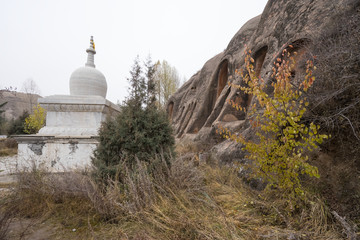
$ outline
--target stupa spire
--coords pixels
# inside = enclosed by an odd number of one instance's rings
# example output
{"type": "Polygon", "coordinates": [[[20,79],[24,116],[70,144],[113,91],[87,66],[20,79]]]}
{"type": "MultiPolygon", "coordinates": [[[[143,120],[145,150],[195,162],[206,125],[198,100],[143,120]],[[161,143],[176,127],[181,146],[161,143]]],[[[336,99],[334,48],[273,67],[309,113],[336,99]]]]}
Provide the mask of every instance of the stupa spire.
{"type": "Polygon", "coordinates": [[[96,54],[94,41],[93,40],[93,36],[91,36],[90,42],[90,46],[86,51],[88,54],[87,61],[85,65],[86,66],[95,68],[94,59],[94,55],[96,54]]]}

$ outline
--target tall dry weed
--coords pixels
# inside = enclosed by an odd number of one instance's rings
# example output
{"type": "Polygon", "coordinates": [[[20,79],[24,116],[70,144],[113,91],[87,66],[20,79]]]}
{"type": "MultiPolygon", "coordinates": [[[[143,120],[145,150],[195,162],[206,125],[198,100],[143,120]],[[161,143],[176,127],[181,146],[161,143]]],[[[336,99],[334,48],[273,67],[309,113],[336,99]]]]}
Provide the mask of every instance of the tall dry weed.
{"type": "Polygon", "coordinates": [[[14,207],[8,206],[6,206],[6,199],[4,199],[4,196],[0,196],[3,198],[0,201],[0,239],[7,239],[8,234],[9,230],[9,226],[12,221],[13,221],[15,214],[14,207]]]}

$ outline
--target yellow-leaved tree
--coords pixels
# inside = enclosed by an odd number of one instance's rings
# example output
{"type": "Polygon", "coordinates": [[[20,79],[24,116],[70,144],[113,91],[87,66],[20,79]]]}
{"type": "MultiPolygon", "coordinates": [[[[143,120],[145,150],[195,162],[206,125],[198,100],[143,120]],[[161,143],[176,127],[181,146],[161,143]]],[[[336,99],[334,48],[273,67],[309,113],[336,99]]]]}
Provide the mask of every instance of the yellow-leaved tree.
{"type": "Polygon", "coordinates": [[[241,77],[244,82],[244,86],[229,83],[231,86],[241,90],[255,98],[252,105],[247,109],[239,105],[232,101],[227,102],[238,110],[246,112],[252,128],[255,130],[256,136],[253,140],[244,139],[246,138],[238,133],[234,133],[220,125],[217,131],[224,137],[243,144],[243,148],[247,153],[247,158],[253,161],[250,167],[254,176],[262,179],[269,183],[267,187],[272,187],[285,192],[291,197],[297,197],[304,194],[299,177],[303,174],[312,177],[319,177],[318,169],[314,166],[308,163],[308,152],[318,148],[318,144],[322,143],[329,136],[318,133],[319,127],[312,122],[308,123],[304,121],[304,114],[308,105],[305,94],[312,85],[315,79],[312,73],[315,68],[312,61],[307,61],[306,70],[306,76],[299,86],[294,86],[292,82],[292,76],[291,72],[295,65],[295,60],[286,49],[282,53],[282,57],[277,58],[273,71],[272,94],[265,91],[266,86],[263,81],[256,76],[250,50],[246,50],[245,67],[245,71],[236,71],[241,77]]]}
{"type": "Polygon", "coordinates": [[[33,114],[29,115],[25,120],[24,127],[24,132],[28,133],[29,134],[36,134],[45,124],[46,116],[46,112],[44,108],[43,108],[38,104],[37,106],[33,108],[33,114]]]}

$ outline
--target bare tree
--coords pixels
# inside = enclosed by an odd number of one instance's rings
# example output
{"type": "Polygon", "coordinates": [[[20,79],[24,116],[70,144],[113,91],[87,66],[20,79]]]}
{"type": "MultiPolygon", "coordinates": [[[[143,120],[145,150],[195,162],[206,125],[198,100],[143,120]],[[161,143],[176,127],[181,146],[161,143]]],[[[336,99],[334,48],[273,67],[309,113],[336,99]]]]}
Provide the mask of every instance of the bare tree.
{"type": "Polygon", "coordinates": [[[35,81],[31,78],[30,78],[23,82],[22,89],[22,91],[26,93],[28,102],[30,107],[30,112],[32,112],[33,106],[37,104],[36,103],[37,97],[34,95],[38,95],[40,94],[40,90],[38,86],[35,81]]]}
{"type": "Polygon", "coordinates": [[[158,61],[155,66],[155,72],[154,77],[156,85],[157,95],[157,99],[159,103],[160,106],[164,107],[172,94],[179,88],[180,82],[180,78],[178,73],[175,67],[172,67],[167,61],[163,60],[162,62],[158,61]]]}

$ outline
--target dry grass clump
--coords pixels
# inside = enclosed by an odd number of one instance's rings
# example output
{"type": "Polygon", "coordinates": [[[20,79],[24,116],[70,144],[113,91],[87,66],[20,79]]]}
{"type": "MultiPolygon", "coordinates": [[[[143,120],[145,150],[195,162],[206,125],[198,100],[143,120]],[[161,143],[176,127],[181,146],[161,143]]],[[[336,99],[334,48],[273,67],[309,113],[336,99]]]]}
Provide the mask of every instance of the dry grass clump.
{"type": "Polygon", "coordinates": [[[73,221],[79,220],[76,217],[83,217],[83,215],[94,214],[96,213],[92,204],[89,200],[90,196],[92,197],[97,194],[96,186],[92,184],[87,175],[85,174],[73,172],[69,173],[60,173],[50,174],[40,170],[34,170],[31,172],[24,172],[18,173],[18,182],[12,190],[12,194],[9,198],[8,205],[15,206],[18,216],[29,218],[50,217],[59,216],[62,218],[66,217],[68,219],[74,218],[73,221]]]}
{"type": "Polygon", "coordinates": [[[0,200],[0,239],[6,239],[9,230],[9,226],[14,217],[15,213],[14,209],[13,207],[9,207],[5,208],[4,205],[3,207],[5,199],[3,198],[1,199],[0,200]]]}
{"type": "Polygon", "coordinates": [[[11,156],[17,154],[17,143],[15,139],[10,138],[6,138],[4,139],[0,139],[0,157],[5,156],[11,156]]]}
{"type": "Polygon", "coordinates": [[[211,196],[206,193],[206,185],[204,174],[191,162],[182,161],[178,159],[173,161],[169,169],[164,161],[158,161],[157,167],[149,175],[148,170],[144,164],[138,162],[137,167],[134,172],[130,173],[127,171],[126,181],[123,186],[117,182],[109,184],[106,189],[106,199],[109,205],[118,210],[116,214],[109,213],[111,220],[117,224],[116,228],[121,229],[125,237],[131,239],[233,239],[241,239],[240,233],[232,223],[227,218],[211,196]]]}
{"type": "Polygon", "coordinates": [[[17,149],[12,149],[7,148],[3,149],[0,149],[0,157],[8,156],[12,156],[17,154],[17,149]]]}
{"type": "MultiPolygon", "coordinates": [[[[241,239],[239,230],[227,218],[211,196],[206,193],[206,181],[203,173],[191,162],[186,162],[179,160],[173,160],[170,168],[162,159],[156,159],[156,164],[151,166],[138,162],[136,168],[132,171],[126,170],[125,182],[121,183],[116,181],[109,180],[107,184],[102,186],[96,185],[88,174],[78,173],[69,173],[49,174],[38,170],[28,173],[19,173],[19,182],[6,206],[15,206],[18,216],[22,217],[47,219],[61,224],[64,229],[78,229],[70,235],[85,239],[96,236],[102,239],[207,239],[241,239]]],[[[70,234],[68,230],[66,234],[70,234]]]]}
{"type": "Polygon", "coordinates": [[[208,192],[212,195],[217,203],[226,214],[233,222],[236,227],[240,228],[245,240],[246,239],[341,239],[341,235],[329,211],[323,201],[319,198],[315,196],[309,195],[300,200],[296,203],[291,202],[276,191],[269,190],[261,192],[251,189],[246,185],[242,181],[232,169],[226,167],[218,168],[207,168],[206,173],[209,181],[208,192]]]}
{"type": "Polygon", "coordinates": [[[249,189],[231,168],[223,166],[198,166],[192,161],[186,161],[179,158],[173,160],[170,167],[160,159],[155,160],[151,166],[139,161],[133,171],[125,170],[126,177],[123,183],[109,180],[106,185],[95,184],[89,174],[83,173],[69,173],[49,174],[39,171],[19,174],[19,182],[10,198],[4,206],[15,208],[18,216],[41,219],[57,226],[57,237],[75,239],[288,239],[292,236],[296,239],[340,239],[341,235],[336,230],[325,206],[319,199],[315,198],[308,200],[290,211],[287,199],[280,199],[272,193],[262,193],[249,189]]]}

